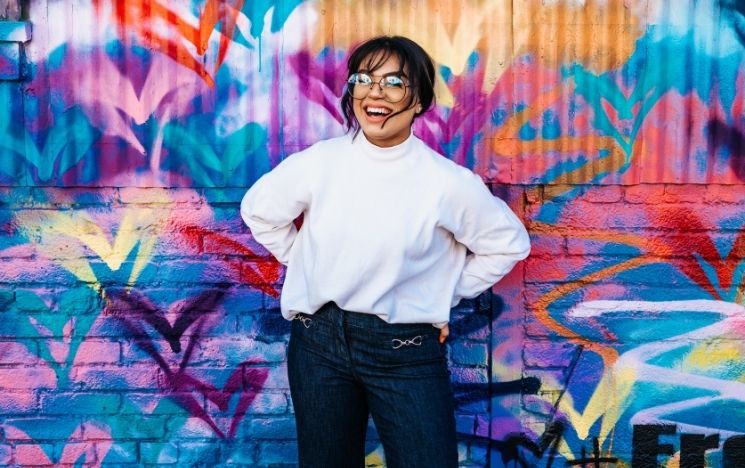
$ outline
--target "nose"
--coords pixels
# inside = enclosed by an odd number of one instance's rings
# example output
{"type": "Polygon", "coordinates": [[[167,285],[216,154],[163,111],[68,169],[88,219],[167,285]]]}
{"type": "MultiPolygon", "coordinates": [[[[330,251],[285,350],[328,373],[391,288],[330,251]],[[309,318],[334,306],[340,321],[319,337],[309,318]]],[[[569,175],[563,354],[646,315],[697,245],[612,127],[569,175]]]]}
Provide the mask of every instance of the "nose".
{"type": "Polygon", "coordinates": [[[369,90],[369,95],[382,97],[384,93],[383,89],[380,83],[381,82],[373,82],[371,85],[370,92],[369,90]]]}

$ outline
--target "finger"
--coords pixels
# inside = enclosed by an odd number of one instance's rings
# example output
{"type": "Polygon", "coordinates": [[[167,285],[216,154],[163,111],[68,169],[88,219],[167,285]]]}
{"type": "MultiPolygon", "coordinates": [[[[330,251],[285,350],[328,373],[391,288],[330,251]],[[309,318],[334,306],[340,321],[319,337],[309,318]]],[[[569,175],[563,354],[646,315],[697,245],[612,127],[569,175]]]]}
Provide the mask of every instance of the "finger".
{"type": "Polygon", "coordinates": [[[443,344],[446,340],[449,334],[449,327],[450,326],[446,325],[440,330],[439,343],[443,344]]]}

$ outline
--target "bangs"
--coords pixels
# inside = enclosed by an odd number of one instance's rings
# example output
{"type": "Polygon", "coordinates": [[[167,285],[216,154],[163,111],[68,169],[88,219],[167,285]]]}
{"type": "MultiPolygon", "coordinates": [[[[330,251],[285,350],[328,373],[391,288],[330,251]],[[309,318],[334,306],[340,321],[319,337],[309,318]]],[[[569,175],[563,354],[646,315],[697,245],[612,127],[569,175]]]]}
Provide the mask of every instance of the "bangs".
{"type": "Polygon", "coordinates": [[[397,57],[399,64],[399,74],[406,77],[406,71],[407,67],[405,55],[396,50],[391,47],[386,47],[382,43],[381,46],[374,50],[372,50],[366,55],[360,57],[359,61],[360,63],[354,68],[353,72],[366,71],[370,73],[373,73],[379,69],[392,57],[397,57]]]}

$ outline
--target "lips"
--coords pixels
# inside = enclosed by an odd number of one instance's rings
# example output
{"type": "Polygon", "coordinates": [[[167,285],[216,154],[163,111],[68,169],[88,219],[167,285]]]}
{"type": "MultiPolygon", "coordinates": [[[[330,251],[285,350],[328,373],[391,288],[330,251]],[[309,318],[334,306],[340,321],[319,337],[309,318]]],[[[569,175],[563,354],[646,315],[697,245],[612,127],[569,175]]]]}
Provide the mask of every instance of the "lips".
{"type": "Polygon", "coordinates": [[[363,110],[368,121],[375,122],[375,123],[384,121],[389,115],[393,113],[393,110],[387,107],[376,104],[363,105],[363,110]]]}

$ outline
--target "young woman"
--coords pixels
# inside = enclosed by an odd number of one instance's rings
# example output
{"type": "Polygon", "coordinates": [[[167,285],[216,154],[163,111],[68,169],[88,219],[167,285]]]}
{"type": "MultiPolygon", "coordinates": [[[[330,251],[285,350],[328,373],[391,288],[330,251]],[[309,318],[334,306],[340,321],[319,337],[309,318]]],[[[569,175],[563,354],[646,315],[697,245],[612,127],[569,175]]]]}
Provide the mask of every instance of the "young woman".
{"type": "Polygon", "coordinates": [[[288,376],[297,425],[300,466],[326,468],[364,466],[364,439],[370,414],[384,448],[387,467],[452,467],[458,465],[453,396],[443,346],[451,307],[488,289],[529,253],[529,238],[522,224],[504,202],[492,196],[479,177],[433,151],[411,133],[412,122],[433,105],[435,72],[432,60],[422,48],[408,38],[383,36],[366,41],[353,52],[348,62],[349,80],[341,105],[348,127],[348,135],[320,142],[286,159],[252,186],[241,203],[241,215],[255,236],[287,269],[281,299],[282,314],[293,322],[288,352],[288,376]],[[303,213],[303,225],[298,231],[293,221],[303,213]]]}

